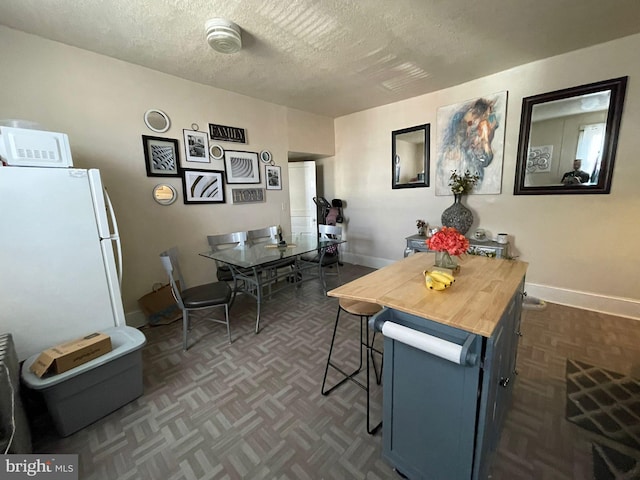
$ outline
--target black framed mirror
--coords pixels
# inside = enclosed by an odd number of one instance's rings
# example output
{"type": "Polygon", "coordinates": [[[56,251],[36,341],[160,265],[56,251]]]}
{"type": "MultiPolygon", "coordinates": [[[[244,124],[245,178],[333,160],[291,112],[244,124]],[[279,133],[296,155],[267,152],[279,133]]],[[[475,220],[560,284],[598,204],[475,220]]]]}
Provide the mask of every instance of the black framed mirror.
{"type": "Polygon", "coordinates": [[[514,195],[547,194],[608,194],[610,190],[621,118],[628,76],[560,90],[529,97],[523,99],[514,191],[514,195]]]}
{"type": "Polygon", "coordinates": [[[392,131],[392,189],[404,188],[429,187],[429,180],[430,124],[424,124],[399,130],[392,131]]]}

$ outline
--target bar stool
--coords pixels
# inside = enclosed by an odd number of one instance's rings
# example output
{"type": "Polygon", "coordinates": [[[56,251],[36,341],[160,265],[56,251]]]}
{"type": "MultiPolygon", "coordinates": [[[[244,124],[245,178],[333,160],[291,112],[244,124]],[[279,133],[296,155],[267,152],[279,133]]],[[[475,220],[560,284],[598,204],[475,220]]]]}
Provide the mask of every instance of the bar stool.
{"type": "Polygon", "coordinates": [[[373,353],[378,353],[382,359],[383,353],[373,347],[376,333],[374,332],[370,343],[369,336],[368,319],[383,308],[378,304],[343,298],[340,298],[330,347],[322,385],[321,393],[325,396],[341,385],[350,380],[366,391],[367,395],[366,406],[367,404],[367,432],[372,435],[381,427],[382,422],[370,429],[370,394],[369,357],[373,365],[377,384],[380,384],[382,372],[382,361],[380,367],[380,373],[378,371],[373,353]],[[351,373],[346,372],[331,361],[339,319],[342,311],[360,318],[360,329],[359,364],[356,370],[351,373]],[[331,367],[345,377],[334,385],[326,390],[325,387],[329,367],[331,367]],[[364,348],[366,351],[366,384],[362,384],[355,376],[361,372],[363,364],[362,360],[364,348]]]}

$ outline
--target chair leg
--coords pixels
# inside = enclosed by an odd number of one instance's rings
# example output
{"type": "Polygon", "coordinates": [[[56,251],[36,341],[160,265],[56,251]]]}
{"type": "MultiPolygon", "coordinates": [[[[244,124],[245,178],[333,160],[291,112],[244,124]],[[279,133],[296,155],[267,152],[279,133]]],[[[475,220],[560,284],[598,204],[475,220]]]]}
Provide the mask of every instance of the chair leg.
{"type": "Polygon", "coordinates": [[[229,305],[227,304],[224,305],[225,311],[225,318],[227,330],[228,338],[229,345],[230,344],[232,343],[230,331],[229,314],[229,305]]]}
{"type": "Polygon", "coordinates": [[[324,272],[324,268],[321,261],[320,261],[319,266],[319,274],[321,281],[322,285],[323,293],[326,297],[327,293],[327,289],[326,280],[324,272]]]}
{"type": "Polygon", "coordinates": [[[187,352],[188,346],[188,332],[190,329],[190,321],[188,311],[187,309],[183,309],[183,351],[187,352]]]}
{"type": "Polygon", "coordinates": [[[331,357],[335,341],[340,315],[342,309],[339,305],[336,318],[326,365],[321,389],[321,393],[325,396],[350,379],[362,387],[362,385],[353,378],[357,374],[362,370],[362,342],[360,342],[360,360],[358,368],[351,373],[347,373],[331,362],[331,357]],[[343,375],[343,379],[325,391],[325,386],[329,367],[333,368],[343,375]]]}
{"type": "MultiPolygon", "coordinates": [[[[366,358],[366,392],[367,396],[366,403],[367,413],[366,417],[367,425],[367,433],[371,435],[376,433],[382,425],[382,421],[372,428],[370,426],[370,374],[369,361],[370,355],[373,362],[375,372],[375,362],[372,355],[373,340],[369,344],[369,329],[367,323],[368,317],[361,316],[361,327],[363,322],[365,324],[366,334],[367,360],[366,358]]],[[[377,371],[376,374],[376,380],[377,378],[377,371]]]]}
{"type": "Polygon", "coordinates": [[[257,312],[256,317],[255,334],[259,333],[259,329],[260,315],[262,299],[262,286],[258,285],[256,293],[256,298],[257,312]]]}
{"type": "Polygon", "coordinates": [[[231,302],[230,301],[229,308],[231,308],[232,307],[235,301],[236,295],[238,288],[238,280],[236,276],[234,274],[234,277],[233,282],[234,280],[233,286],[231,302]]]}
{"type": "Polygon", "coordinates": [[[382,378],[382,374],[383,362],[384,358],[382,352],[381,352],[374,348],[376,334],[375,330],[371,342],[371,348],[369,349],[369,353],[373,366],[376,378],[376,384],[380,385],[382,378]],[[381,355],[381,361],[380,369],[379,372],[375,361],[374,352],[381,355]]]}

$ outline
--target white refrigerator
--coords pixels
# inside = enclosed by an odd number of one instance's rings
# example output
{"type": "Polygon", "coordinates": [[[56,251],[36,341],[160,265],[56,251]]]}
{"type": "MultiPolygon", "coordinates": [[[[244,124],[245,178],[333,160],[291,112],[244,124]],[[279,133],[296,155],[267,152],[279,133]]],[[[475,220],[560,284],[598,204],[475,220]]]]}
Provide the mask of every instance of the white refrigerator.
{"type": "Polygon", "coordinates": [[[99,171],[95,169],[23,167],[0,167],[0,333],[11,333],[20,361],[56,344],[75,339],[105,328],[125,325],[120,286],[122,267],[122,257],[116,222],[111,203],[103,188],[99,171]]]}

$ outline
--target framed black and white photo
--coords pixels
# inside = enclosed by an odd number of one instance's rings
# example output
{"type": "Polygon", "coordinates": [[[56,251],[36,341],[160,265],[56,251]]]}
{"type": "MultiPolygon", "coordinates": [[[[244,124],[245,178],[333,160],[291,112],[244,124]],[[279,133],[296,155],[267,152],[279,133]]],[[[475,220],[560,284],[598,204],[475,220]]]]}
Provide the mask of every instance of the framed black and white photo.
{"type": "Polygon", "coordinates": [[[210,170],[196,170],[190,169],[182,171],[183,194],[184,204],[191,204],[220,203],[225,203],[225,195],[223,179],[223,172],[210,170]]]}
{"type": "Polygon", "coordinates": [[[234,151],[225,150],[224,154],[225,160],[225,172],[227,179],[227,183],[232,184],[247,184],[260,183],[260,173],[258,159],[258,155],[256,152],[234,151]]]}
{"type": "Polygon", "coordinates": [[[193,130],[183,129],[184,138],[184,142],[186,157],[187,161],[192,162],[209,163],[209,149],[207,133],[193,130]]]}
{"type": "Polygon", "coordinates": [[[281,166],[272,166],[269,165],[265,166],[266,186],[266,190],[282,190],[281,170],[281,166]]]}
{"type": "Polygon", "coordinates": [[[158,137],[142,135],[142,138],[147,176],[152,177],[161,177],[165,176],[180,177],[180,172],[178,150],[178,140],[169,138],[158,137]]]}

